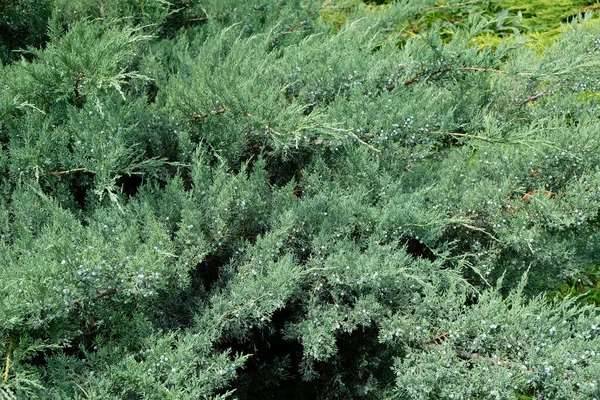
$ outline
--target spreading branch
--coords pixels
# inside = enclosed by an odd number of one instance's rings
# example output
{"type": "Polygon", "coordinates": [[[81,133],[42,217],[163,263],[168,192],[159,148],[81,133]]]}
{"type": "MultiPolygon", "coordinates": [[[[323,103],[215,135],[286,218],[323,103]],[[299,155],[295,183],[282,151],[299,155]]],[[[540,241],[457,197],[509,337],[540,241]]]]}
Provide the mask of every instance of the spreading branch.
{"type": "MultiPolygon", "coordinates": [[[[267,131],[274,135],[282,137],[287,135],[275,129],[270,125],[261,120],[253,114],[246,112],[241,112],[241,114],[250,118],[262,124],[267,131]]],[[[334,129],[340,132],[344,132],[352,137],[360,143],[365,146],[376,152],[380,152],[380,150],[367,143],[361,139],[355,134],[351,130],[343,129],[334,129]]],[[[196,114],[193,116],[193,120],[196,121],[216,115],[224,113],[229,110],[225,105],[221,109],[205,114],[196,114]]],[[[315,144],[321,144],[322,142],[317,141],[315,144]]]]}

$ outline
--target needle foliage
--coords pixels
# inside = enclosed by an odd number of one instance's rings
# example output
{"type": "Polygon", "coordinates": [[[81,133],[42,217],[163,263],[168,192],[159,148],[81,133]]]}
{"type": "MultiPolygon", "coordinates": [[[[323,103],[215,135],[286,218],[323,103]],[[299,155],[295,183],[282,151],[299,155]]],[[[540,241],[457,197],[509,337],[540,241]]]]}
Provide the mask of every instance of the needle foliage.
{"type": "MultiPolygon", "coordinates": [[[[0,353],[3,360],[0,399],[588,399],[600,397],[600,315],[598,311],[600,246],[600,26],[592,13],[569,17],[543,46],[531,46],[532,31],[541,36],[543,26],[526,26],[537,14],[510,1],[438,2],[431,0],[385,2],[272,0],[142,1],[11,1],[2,4],[0,51],[0,353]]],[[[578,10],[593,10],[593,4],[563,2],[578,10]]]]}

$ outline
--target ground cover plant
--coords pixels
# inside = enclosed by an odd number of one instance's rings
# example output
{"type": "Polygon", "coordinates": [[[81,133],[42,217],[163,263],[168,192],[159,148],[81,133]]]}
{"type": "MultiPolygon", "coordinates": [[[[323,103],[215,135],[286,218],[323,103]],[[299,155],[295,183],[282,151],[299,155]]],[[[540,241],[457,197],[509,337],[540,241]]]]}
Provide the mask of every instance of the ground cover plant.
{"type": "Polygon", "coordinates": [[[236,0],[202,1],[8,1],[0,5],[0,351],[3,362],[0,399],[587,399],[600,397],[600,286],[600,30],[594,2],[574,1],[549,2],[404,0],[392,2],[236,0]]]}

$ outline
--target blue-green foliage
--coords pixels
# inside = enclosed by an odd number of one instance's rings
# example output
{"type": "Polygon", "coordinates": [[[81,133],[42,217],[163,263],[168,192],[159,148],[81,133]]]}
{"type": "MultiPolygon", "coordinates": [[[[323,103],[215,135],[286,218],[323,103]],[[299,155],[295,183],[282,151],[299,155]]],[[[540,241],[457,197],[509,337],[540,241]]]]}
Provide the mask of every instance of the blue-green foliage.
{"type": "MultiPolygon", "coordinates": [[[[600,320],[595,299],[600,249],[600,156],[598,150],[600,65],[598,58],[600,27],[589,16],[575,19],[552,46],[539,55],[519,35],[518,19],[488,2],[490,15],[428,23],[422,31],[409,33],[416,17],[446,5],[427,0],[392,2],[381,7],[354,2],[247,1],[165,2],[69,2],[58,0],[30,6],[45,28],[33,27],[10,43],[2,37],[0,82],[0,353],[4,359],[0,398],[109,399],[265,398],[382,399],[516,398],[588,399],[599,395],[600,320]],[[477,38],[494,29],[514,34],[492,48],[477,49],[477,38]],[[337,9],[347,11],[346,23],[328,22],[337,9]],[[28,46],[21,54],[7,51],[28,46]]],[[[13,0],[6,9],[26,6],[13,0]]]]}

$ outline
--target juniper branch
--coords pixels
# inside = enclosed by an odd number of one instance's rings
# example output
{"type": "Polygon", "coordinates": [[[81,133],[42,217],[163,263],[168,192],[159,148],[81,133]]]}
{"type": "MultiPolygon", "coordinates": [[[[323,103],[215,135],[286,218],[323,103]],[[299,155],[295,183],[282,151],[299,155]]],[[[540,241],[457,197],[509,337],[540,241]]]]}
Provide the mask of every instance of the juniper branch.
{"type": "Polygon", "coordinates": [[[3,381],[6,383],[8,380],[9,373],[11,361],[11,355],[14,345],[14,339],[11,337],[9,337],[9,342],[7,352],[5,367],[5,370],[3,376],[3,381]]]}
{"type": "Polygon", "coordinates": [[[192,118],[195,121],[201,120],[209,117],[225,113],[229,109],[225,106],[220,109],[209,113],[203,114],[194,114],[192,118]]]}
{"type": "MultiPolygon", "coordinates": [[[[96,294],[96,299],[98,299],[112,295],[117,293],[117,292],[116,288],[108,288],[106,289],[97,291],[96,294]]],[[[80,304],[81,300],[77,299],[75,299],[71,300],[72,304],[80,304]]]]}
{"type": "Polygon", "coordinates": [[[549,93],[550,92],[544,91],[528,97],[524,100],[523,100],[521,104],[522,106],[530,102],[532,102],[536,101],[542,97],[543,97],[549,94],[549,93]]]}

